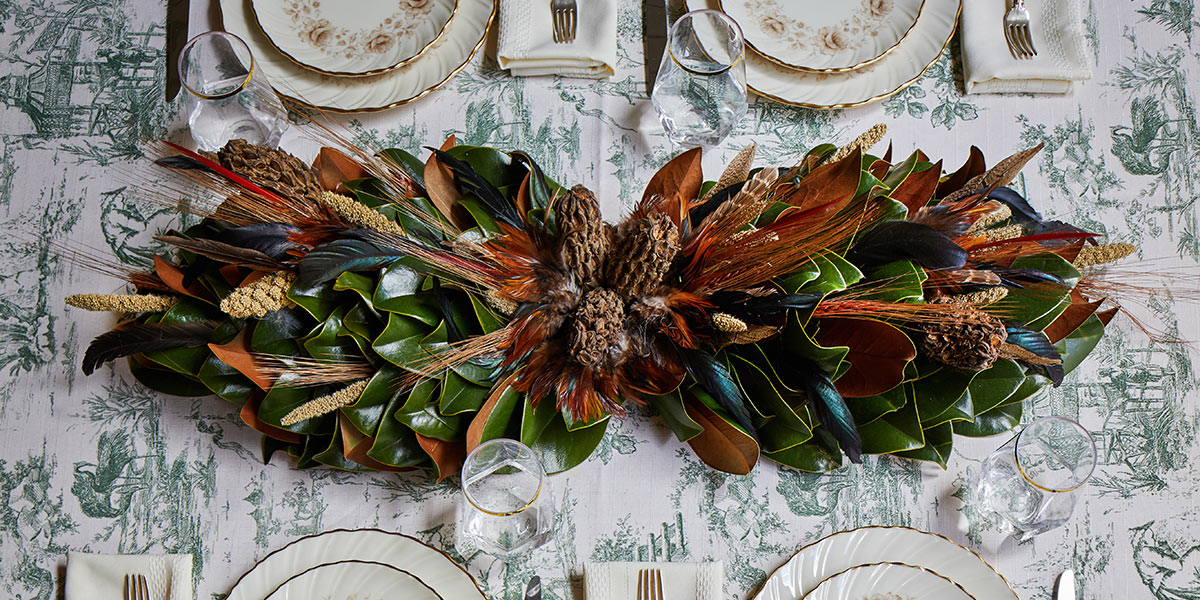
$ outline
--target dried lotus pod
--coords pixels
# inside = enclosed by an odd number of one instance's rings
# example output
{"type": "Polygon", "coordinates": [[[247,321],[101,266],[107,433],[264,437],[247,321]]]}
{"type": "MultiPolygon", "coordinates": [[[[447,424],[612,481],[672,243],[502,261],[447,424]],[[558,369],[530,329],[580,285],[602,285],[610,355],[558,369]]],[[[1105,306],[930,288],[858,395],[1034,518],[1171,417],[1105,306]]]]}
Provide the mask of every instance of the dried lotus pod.
{"type": "Polygon", "coordinates": [[[266,187],[288,197],[302,198],[315,204],[319,202],[323,191],[314,169],[289,153],[271,147],[251,144],[239,138],[228,142],[217,154],[218,161],[221,165],[261,186],[266,187]]]}
{"type": "Polygon", "coordinates": [[[626,299],[632,299],[652,293],[661,285],[679,249],[678,230],[668,216],[662,213],[652,213],[624,226],[617,232],[605,271],[605,279],[609,287],[626,299]]]}

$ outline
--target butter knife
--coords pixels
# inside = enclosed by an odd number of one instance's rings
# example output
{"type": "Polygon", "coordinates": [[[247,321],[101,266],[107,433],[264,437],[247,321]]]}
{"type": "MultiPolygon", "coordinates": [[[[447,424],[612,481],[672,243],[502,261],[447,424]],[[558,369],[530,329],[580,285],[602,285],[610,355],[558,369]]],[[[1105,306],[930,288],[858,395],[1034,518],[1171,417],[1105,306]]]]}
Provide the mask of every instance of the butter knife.
{"type": "Polygon", "coordinates": [[[1077,600],[1074,574],[1072,570],[1065,570],[1059,577],[1058,581],[1055,588],[1055,600],[1077,600]]]}
{"type": "Polygon", "coordinates": [[[168,102],[174,99],[180,90],[180,82],[178,68],[178,58],[182,49],[186,44],[188,37],[189,15],[190,8],[188,0],[167,0],[166,37],[166,62],[165,95],[168,102]]]}
{"type": "Polygon", "coordinates": [[[525,591],[524,600],[541,600],[542,596],[540,584],[540,576],[534,575],[530,580],[525,591]]]}

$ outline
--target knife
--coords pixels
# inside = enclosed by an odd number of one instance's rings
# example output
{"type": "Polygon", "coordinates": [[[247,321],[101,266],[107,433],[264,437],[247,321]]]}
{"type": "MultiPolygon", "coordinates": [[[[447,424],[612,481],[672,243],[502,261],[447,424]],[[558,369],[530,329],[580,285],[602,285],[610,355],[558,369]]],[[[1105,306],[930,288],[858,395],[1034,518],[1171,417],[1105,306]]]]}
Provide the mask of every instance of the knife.
{"type": "Polygon", "coordinates": [[[189,21],[189,0],[167,0],[166,32],[166,74],[165,95],[168,102],[174,99],[180,90],[180,82],[178,70],[178,57],[187,40],[189,21]]]}
{"type": "Polygon", "coordinates": [[[1072,570],[1065,570],[1059,577],[1058,581],[1055,588],[1055,600],[1076,600],[1075,578],[1072,570]]]}
{"type": "Polygon", "coordinates": [[[525,591],[524,600],[541,600],[542,598],[540,583],[540,576],[534,575],[530,580],[525,591]]]}

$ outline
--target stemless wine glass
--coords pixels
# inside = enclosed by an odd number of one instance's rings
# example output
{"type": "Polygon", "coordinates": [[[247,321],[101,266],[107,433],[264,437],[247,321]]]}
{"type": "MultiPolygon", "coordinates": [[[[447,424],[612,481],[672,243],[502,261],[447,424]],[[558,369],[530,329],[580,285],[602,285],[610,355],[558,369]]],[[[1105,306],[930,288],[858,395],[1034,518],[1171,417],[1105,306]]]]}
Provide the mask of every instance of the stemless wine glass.
{"type": "Polygon", "coordinates": [[[468,455],[462,470],[463,495],[458,506],[456,544],[461,552],[476,549],[505,560],[522,555],[551,540],[554,515],[553,501],[542,465],[533,450],[518,441],[507,439],[496,439],[481,444],[468,455]]]}
{"type": "Polygon", "coordinates": [[[1087,430],[1074,421],[1060,417],[1045,417],[1031,423],[987,458],[983,465],[977,490],[984,506],[995,513],[1011,526],[1017,539],[1024,540],[1064,524],[1072,514],[1076,500],[1076,492],[1090,477],[1096,465],[1097,457],[1095,442],[1087,430]]]}
{"type": "Polygon", "coordinates": [[[672,25],[668,38],[667,50],[664,54],[652,94],[652,102],[670,139],[683,146],[716,146],[727,136],[747,111],[747,94],[744,55],[744,41],[741,30],[736,22],[720,11],[704,9],[686,13],[672,25]]]}
{"type": "Polygon", "coordinates": [[[181,51],[178,62],[180,80],[185,90],[184,104],[192,137],[202,150],[217,151],[230,139],[242,139],[254,144],[273,146],[278,143],[287,125],[285,108],[259,69],[248,46],[237,36],[225,32],[213,31],[198,35],[189,41],[181,51]]]}

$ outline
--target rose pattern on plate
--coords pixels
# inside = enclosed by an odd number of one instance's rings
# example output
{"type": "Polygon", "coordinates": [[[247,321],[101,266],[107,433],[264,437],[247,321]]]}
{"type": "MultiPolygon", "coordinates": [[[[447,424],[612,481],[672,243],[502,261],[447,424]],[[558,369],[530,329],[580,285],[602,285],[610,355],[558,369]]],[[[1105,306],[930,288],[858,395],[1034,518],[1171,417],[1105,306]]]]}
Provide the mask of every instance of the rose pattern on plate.
{"type": "Polygon", "coordinates": [[[787,44],[797,50],[821,56],[830,56],[847,50],[878,34],[882,21],[893,12],[893,0],[861,0],[860,7],[844,19],[831,25],[816,27],[795,19],[780,15],[785,12],[779,5],[777,0],[750,0],[746,5],[750,13],[761,15],[758,25],[762,32],[787,44]]]}
{"type": "Polygon", "coordinates": [[[355,30],[332,24],[324,15],[320,0],[285,0],[284,11],[304,42],[328,56],[341,56],[352,59],[363,54],[383,54],[393,49],[398,39],[411,34],[429,14],[433,7],[433,0],[399,0],[397,11],[384,19],[372,29],[355,30]]]}

